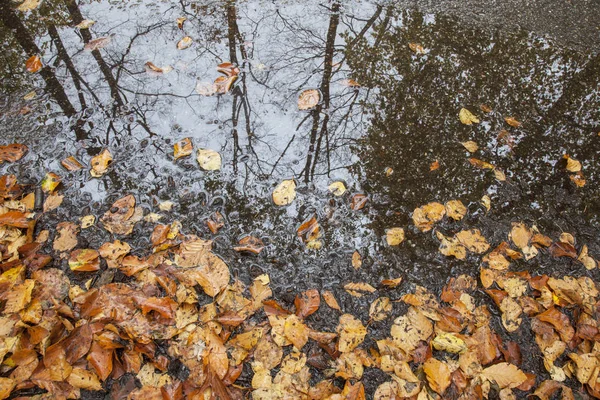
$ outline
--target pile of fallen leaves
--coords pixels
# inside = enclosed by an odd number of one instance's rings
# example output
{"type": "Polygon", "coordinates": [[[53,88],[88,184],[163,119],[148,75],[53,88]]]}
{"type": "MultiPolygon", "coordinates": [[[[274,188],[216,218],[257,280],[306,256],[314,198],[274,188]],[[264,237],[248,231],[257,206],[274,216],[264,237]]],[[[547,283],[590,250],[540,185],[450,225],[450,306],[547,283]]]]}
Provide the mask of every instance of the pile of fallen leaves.
{"type": "MultiPolygon", "coordinates": [[[[181,223],[157,224],[151,213],[144,219],[155,222],[147,257],[133,256],[127,238],[144,215],[132,194],[119,199],[96,221],[95,215],[59,223],[52,231],[36,229],[40,193],[20,185],[14,175],[0,176],[0,399],[26,394],[41,399],[80,398],[85,391],[108,391],[111,399],[363,399],[372,394],[375,399],[499,398],[510,399],[530,394],[546,400],[560,392],[563,399],[600,395],[600,357],[598,317],[598,289],[589,277],[553,277],[510,271],[514,259],[530,260],[544,250],[555,257],[570,257],[588,269],[598,268],[584,244],[577,251],[574,237],[565,233],[555,241],[523,223],[515,222],[505,241],[490,251],[491,246],[477,228],[443,233],[435,225],[447,217],[459,223],[468,211],[460,200],[426,204],[413,212],[413,223],[423,233],[435,229],[442,255],[464,260],[468,254],[483,255],[478,277],[462,275],[450,279],[439,296],[420,286],[399,298],[406,311],[395,317],[390,292],[399,289],[401,277],[380,282],[346,282],[341,288],[353,296],[372,298],[368,321],[361,320],[350,310],[342,310],[333,292],[314,289],[298,294],[292,308],[274,300],[269,277],[265,273],[246,283],[232,277],[228,265],[212,250],[212,241],[184,233],[181,223]],[[533,338],[549,380],[525,369],[519,343],[504,338],[520,335],[533,338]],[[94,249],[78,247],[78,232],[96,223],[120,238],[94,249]],[[309,317],[323,307],[320,300],[340,315],[334,332],[313,330],[309,317]],[[122,283],[100,283],[72,278],[107,269],[119,270],[129,279],[122,283]],[[374,393],[366,393],[362,380],[367,369],[380,369],[388,378],[374,393]],[[392,324],[387,337],[369,337],[370,324],[387,320],[392,324]],[[183,364],[186,374],[176,373],[175,364],[183,364]],[[476,292],[485,292],[496,306],[482,298],[476,292]],[[51,255],[41,251],[51,247],[51,255]]],[[[60,176],[49,173],[40,186],[45,193],[43,213],[61,206],[60,176]]],[[[313,216],[298,228],[298,238],[309,248],[320,249],[321,227],[313,216]]],[[[275,205],[286,206],[295,200],[295,181],[286,179],[272,192],[275,205]]],[[[206,171],[220,167],[218,153],[200,149],[197,158],[206,171]]],[[[92,176],[104,174],[112,158],[108,150],[91,160],[92,176]]],[[[235,250],[259,254],[264,243],[250,235],[241,239],[235,250]]],[[[17,161],[27,150],[25,146],[13,145],[0,148],[3,161],[17,161]]],[[[404,239],[404,228],[388,228],[385,241],[391,246],[400,246],[404,239]]],[[[369,197],[355,193],[349,205],[356,213],[364,207],[369,197]]],[[[214,234],[225,224],[222,216],[216,212],[207,223],[214,234]]],[[[185,156],[192,153],[192,142],[180,142],[174,148],[185,156]]],[[[329,188],[336,197],[347,190],[342,182],[334,182],[329,188]]],[[[357,250],[349,261],[356,270],[362,266],[361,254],[357,250]]],[[[78,161],[66,159],[65,168],[82,167],[78,161]]]]}

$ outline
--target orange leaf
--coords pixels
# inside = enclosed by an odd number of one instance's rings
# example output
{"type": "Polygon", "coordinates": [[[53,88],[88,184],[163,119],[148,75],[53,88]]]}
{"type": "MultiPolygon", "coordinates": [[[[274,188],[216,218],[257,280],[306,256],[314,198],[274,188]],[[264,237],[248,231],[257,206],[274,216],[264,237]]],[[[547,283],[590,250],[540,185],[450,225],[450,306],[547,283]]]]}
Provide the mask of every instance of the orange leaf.
{"type": "Polygon", "coordinates": [[[40,57],[37,55],[33,55],[35,56],[32,56],[27,60],[25,64],[27,71],[31,73],[35,73],[39,71],[42,67],[42,63],[40,57]]]}
{"type": "Polygon", "coordinates": [[[296,315],[302,319],[307,317],[317,311],[320,305],[320,299],[319,292],[315,289],[310,289],[296,296],[295,302],[294,303],[296,307],[296,315]]]}

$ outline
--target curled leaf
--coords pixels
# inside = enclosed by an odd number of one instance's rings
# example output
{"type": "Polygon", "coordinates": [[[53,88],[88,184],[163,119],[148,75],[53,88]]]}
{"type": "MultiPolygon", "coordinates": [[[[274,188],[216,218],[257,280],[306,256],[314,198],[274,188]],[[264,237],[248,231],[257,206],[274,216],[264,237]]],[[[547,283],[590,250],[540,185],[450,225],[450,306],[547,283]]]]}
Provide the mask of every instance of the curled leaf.
{"type": "Polygon", "coordinates": [[[301,110],[308,110],[313,108],[320,102],[321,98],[321,92],[317,89],[309,89],[301,92],[298,99],[298,108],[301,110]]]}

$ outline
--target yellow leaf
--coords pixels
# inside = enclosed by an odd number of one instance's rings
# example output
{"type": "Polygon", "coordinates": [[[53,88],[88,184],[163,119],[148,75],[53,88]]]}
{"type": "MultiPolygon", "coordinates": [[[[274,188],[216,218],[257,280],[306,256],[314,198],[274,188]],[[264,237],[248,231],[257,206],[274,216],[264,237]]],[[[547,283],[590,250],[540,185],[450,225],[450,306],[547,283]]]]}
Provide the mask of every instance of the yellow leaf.
{"type": "Polygon", "coordinates": [[[387,318],[390,313],[391,313],[392,309],[392,303],[388,297],[380,297],[373,302],[370,307],[369,314],[370,318],[374,321],[381,321],[387,318]]]}
{"type": "Polygon", "coordinates": [[[460,338],[455,335],[456,334],[443,332],[439,334],[433,339],[432,343],[433,347],[437,350],[444,351],[457,354],[466,351],[467,347],[466,343],[460,338]]]}
{"type": "Polygon", "coordinates": [[[352,256],[352,265],[355,269],[359,270],[362,265],[362,259],[360,254],[358,251],[354,251],[353,255],[352,256]]]}
{"type": "Polygon", "coordinates": [[[316,89],[309,89],[301,92],[298,101],[298,108],[301,110],[308,110],[314,108],[321,100],[321,92],[316,89]]]}
{"type": "Polygon", "coordinates": [[[184,30],[183,29],[184,22],[188,19],[185,17],[178,17],[176,20],[178,27],[180,30],[184,30]]]}
{"type": "Polygon", "coordinates": [[[474,166],[481,169],[488,169],[493,170],[495,169],[494,165],[491,164],[487,162],[474,158],[469,158],[469,162],[474,166]]]}
{"type": "Polygon", "coordinates": [[[339,336],[338,349],[341,353],[345,353],[353,351],[356,347],[362,343],[367,333],[367,330],[361,322],[353,316],[349,314],[342,314],[339,319],[339,324],[337,328],[337,332],[339,336]]]}
{"type": "Polygon", "coordinates": [[[473,153],[477,151],[478,150],[478,146],[476,142],[472,141],[468,141],[460,143],[471,153],[473,153]]]}
{"type": "Polygon", "coordinates": [[[446,212],[445,206],[441,204],[436,202],[432,202],[418,208],[414,210],[413,215],[413,221],[417,228],[423,232],[427,232],[433,228],[434,223],[442,219],[446,212]]]}
{"type": "Polygon", "coordinates": [[[17,8],[18,10],[23,12],[28,11],[35,9],[40,5],[41,1],[42,0],[25,0],[24,2],[20,4],[17,8]]]}
{"type": "Polygon", "coordinates": [[[467,210],[463,203],[459,200],[451,200],[447,202],[446,201],[445,206],[446,214],[451,218],[457,221],[461,220],[466,214],[467,210]]]}
{"type": "Polygon", "coordinates": [[[331,183],[328,187],[329,191],[336,196],[340,196],[344,194],[346,191],[346,187],[344,183],[340,181],[338,181],[331,183]]]}
{"type": "Polygon", "coordinates": [[[451,373],[449,367],[445,363],[438,360],[432,357],[427,360],[423,365],[423,370],[427,376],[427,380],[434,391],[439,394],[442,395],[451,383],[451,373]]]}
{"type": "Polygon", "coordinates": [[[102,386],[97,375],[94,372],[83,369],[82,368],[74,367],[71,372],[71,373],[67,379],[67,382],[76,388],[94,391],[98,391],[102,390],[102,386]]]}
{"type": "Polygon", "coordinates": [[[513,127],[520,127],[522,124],[513,117],[505,117],[504,119],[506,123],[513,127]]]}
{"type": "Polygon", "coordinates": [[[459,113],[459,118],[461,122],[462,123],[466,125],[471,125],[474,123],[480,123],[479,119],[468,110],[466,108],[462,108],[459,113]]]}
{"type": "Polygon", "coordinates": [[[49,193],[53,192],[61,182],[61,177],[56,174],[52,172],[48,172],[42,181],[41,183],[41,187],[44,192],[49,193]]]}
{"type": "Polygon", "coordinates": [[[107,170],[109,166],[113,159],[111,153],[105,148],[101,153],[91,159],[90,164],[91,166],[90,175],[94,177],[99,177],[103,175],[107,170]]]}
{"type": "Polygon", "coordinates": [[[322,291],[322,296],[326,304],[331,308],[340,311],[341,309],[334,295],[331,291],[322,291]]]}
{"type": "Polygon", "coordinates": [[[396,228],[391,228],[387,230],[386,231],[386,240],[388,245],[391,246],[396,246],[403,242],[405,238],[405,236],[404,229],[402,228],[394,227],[396,228]]]}
{"type": "Polygon", "coordinates": [[[424,48],[421,44],[413,43],[409,43],[408,47],[415,53],[419,55],[425,54],[426,52],[424,48]]]}
{"type": "Polygon", "coordinates": [[[567,160],[566,161],[567,163],[566,167],[567,171],[575,173],[581,171],[582,167],[581,163],[577,160],[572,158],[567,154],[566,154],[562,157],[567,160]]]}
{"type": "Polygon", "coordinates": [[[488,212],[491,208],[491,200],[489,196],[488,195],[484,195],[481,199],[481,203],[486,209],[488,212]]]}
{"type": "Polygon", "coordinates": [[[299,317],[294,314],[290,314],[286,319],[284,325],[284,335],[298,350],[302,349],[308,340],[309,329],[302,321],[299,317]]]}
{"type": "Polygon", "coordinates": [[[357,282],[359,283],[349,283],[345,285],[344,284],[344,289],[349,293],[354,296],[356,297],[360,297],[365,293],[372,293],[376,291],[374,287],[367,283],[361,282],[357,282]]]}
{"type": "Polygon", "coordinates": [[[471,229],[462,231],[456,234],[458,241],[470,251],[477,254],[481,254],[489,249],[489,245],[485,237],[483,237],[478,229],[471,229]]]}
{"type": "Polygon", "coordinates": [[[89,19],[85,19],[78,24],[75,27],[79,29],[88,29],[97,22],[89,19]]]}
{"type": "Polygon", "coordinates": [[[396,318],[391,328],[391,335],[394,341],[394,344],[409,354],[418,346],[421,341],[425,341],[430,337],[433,332],[433,325],[428,318],[423,315],[419,310],[411,306],[406,315],[396,318]]]}
{"type": "Polygon", "coordinates": [[[272,194],[272,198],[275,204],[279,206],[284,206],[289,204],[295,199],[296,195],[296,182],[292,179],[287,180],[283,180],[275,189],[272,194]]]}
{"type": "Polygon", "coordinates": [[[440,253],[446,256],[453,256],[460,260],[466,259],[466,248],[460,243],[456,237],[448,237],[444,235],[438,231],[436,234],[437,238],[441,241],[439,249],[440,253]]]}
{"type": "Polygon", "coordinates": [[[504,172],[502,170],[495,168],[494,171],[495,178],[499,181],[503,182],[506,181],[506,176],[504,172]]]}
{"type": "Polygon", "coordinates": [[[512,364],[505,362],[496,364],[484,369],[481,374],[482,377],[489,381],[495,382],[501,389],[508,388],[514,388],[522,384],[528,378],[519,368],[512,364]]]}
{"type": "Polygon", "coordinates": [[[221,167],[221,155],[217,152],[213,150],[209,149],[198,149],[197,154],[197,160],[201,168],[205,170],[210,171],[219,170],[221,167]]]}
{"type": "Polygon", "coordinates": [[[93,215],[88,215],[86,216],[85,216],[80,219],[81,223],[81,228],[84,229],[88,228],[94,225],[96,220],[96,217],[93,215]]]}
{"type": "Polygon", "coordinates": [[[193,39],[191,37],[187,36],[186,36],[180,40],[177,44],[177,49],[181,50],[189,48],[192,44],[193,43],[193,39]]]}

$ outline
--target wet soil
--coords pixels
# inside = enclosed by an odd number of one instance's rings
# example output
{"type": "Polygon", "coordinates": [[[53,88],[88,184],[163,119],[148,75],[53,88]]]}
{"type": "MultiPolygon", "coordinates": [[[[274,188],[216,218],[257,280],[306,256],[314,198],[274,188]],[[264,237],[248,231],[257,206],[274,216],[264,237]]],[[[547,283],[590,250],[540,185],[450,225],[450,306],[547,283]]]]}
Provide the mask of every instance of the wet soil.
{"type": "MultiPolygon", "coordinates": [[[[0,35],[3,45],[0,145],[19,141],[31,149],[18,164],[0,164],[0,174],[14,173],[23,182],[36,187],[48,170],[63,176],[64,204],[39,220],[39,229],[91,214],[101,216],[115,200],[131,192],[145,211],[163,214],[162,223],[180,220],[185,233],[213,239],[215,252],[227,262],[233,274],[245,282],[263,272],[269,273],[276,298],[291,304],[297,292],[311,288],[334,291],[343,308],[368,321],[368,305],[376,296],[352,297],[340,288],[348,281],[378,283],[384,278],[404,277],[401,288],[384,292],[394,300],[420,285],[439,293],[448,277],[464,273],[478,276],[479,256],[460,261],[441,256],[435,234],[417,231],[410,217],[415,208],[432,201],[462,200],[470,211],[463,222],[441,222],[436,228],[447,235],[470,227],[479,228],[493,246],[506,239],[512,222],[525,221],[553,239],[568,231],[597,258],[600,253],[600,172],[600,60],[584,39],[576,47],[570,44],[580,34],[588,38],[592,23],[585,24],[568,39],[542,37],[528,31],[462,23],[444,7],[439,14],[397,5],[351,2],[339,5],[316,2],[255,2],[176,3],[97,1],[78,4],[48,1],[32,12],[19,13],[3,5],[0,35]],[[201,171],[194,156],[174,161],[173,143],[190,136],[196,148],[211,148],[221,153],[224,167],[219,171],[201,171]],[[230,94],[207,97],[196,92],[198,83],[211,82],[219,75],[214,66],[227,60],[240,66],[241,74],[230,94]],[[92,179],[87,169],[68,173],[59,162],[72,154],[85,164],[105,147],[115,156],[107,175],[92,179]],[[324,231],[322,250],[309,250],[296,236],[298,225],[315,214],[324,231]],[[279,181],[292,178],[298,182],[298,197],[289,207],[275,207],[270,194],[279,181]],[[245,234],[261,238],[267,246],[259,255],[236,253],[232,248],[245,234]],[[320,89],[323,101],[312,111],[299,111],[296,102],[300,91],[310,88],[320,89]],[[565,169],[564,153],[582,161],[586,185],[576,188],[565,169]],[[408,239],[397,248],[385,245],[385,228],[404,226],[408,239]],[[497,181],[491,171],[472,167],[469,156],[491,162],[506,173],[506,182],[497,181]],[[45,68],[34,76],[23,69],[26,58],[40,52],[45,68]],[[205,221],[217,210],[226,218],[225,227],[213,236],[205,221]],[[464,106],[480,117],[480,125],[461,125],[457,114],[464,106]],[[367,206],[359,211],[350,210],[350,197],[357,192],[369,195],[367,206]],[[91,52],[82,49],[92,38],[111,37],[108,46],[91,52]],[[337,198],[326,189],[334,180],[343,180],[350,190],[337,198]],[[147,62],[174,68],[167,74],[147,73],[147,62]],[[195,40],[190,48],[178,51],[175,44],[186,34],[195,40]],[[363,255],[363,266],[357,271],[350,264],[355,249],[363,255]],[[471,156],[461,144],[469,140],[478,142],[480,150],[471,156]],[[97,21],[89,31],[72,27],[84,18],[97,21]],[[158,204],[168,200],[175,204],[170,212],[159,211],[158,204]],[[504,117],[514,117],[523,124],[518,129],[507,124],[504,117]],[[417,54],[408,47],[410,43],[422,44],[425,54],[417,54]],[[489,212],[479,201],[485,194],[492,200],[489,212]],[[188,19],[181,31],[174,20],[183,15],[188,19]],[[343,85],[348,78],[361,83],[359,88],[343,85]],[[37,92],[33,100],[22,99],[30,91],[37,92]],[[432,172],[429,168],[436,160],[440,167],[432,172]],[[489,106],[490,112],[480,111],[481,104],[489,106]]],[[[517,268],[552,275],[587,275],[598,280],[598,271],[587,272],[580,264],[542,254],[534,260],[519,263],[517,268]]],[[[127,239],[137,255],[148,255],[153,223],[141,222],[127,239]]],[[[80,246],[96,248],[113,237],[98,225],[80,233],[80,246]]],[[[323,309],[309,319],[313,327],[330,329],[337,324],[337,314],[323,309]]],[[[538,372],[540,381],[547,378],[540,357],[525,357],[523,370],[538,372]]],[[[505,335],[523,345],[523,354],[538,354],[531,338],[505,335]]],[[[389,334],[389,322],[370,325],[371,337],[383,337],[389,334]]],[[[363,380],[371,394],[383,377],[375,376],[363,380]]],[[[394,315],[400,315],[401,305],[395,303],[394,315]]],[[[104,279],[125,279],[117,274],[104,279]]],[[[488,302],[483,293],[477,300],[488,302]]]]}

